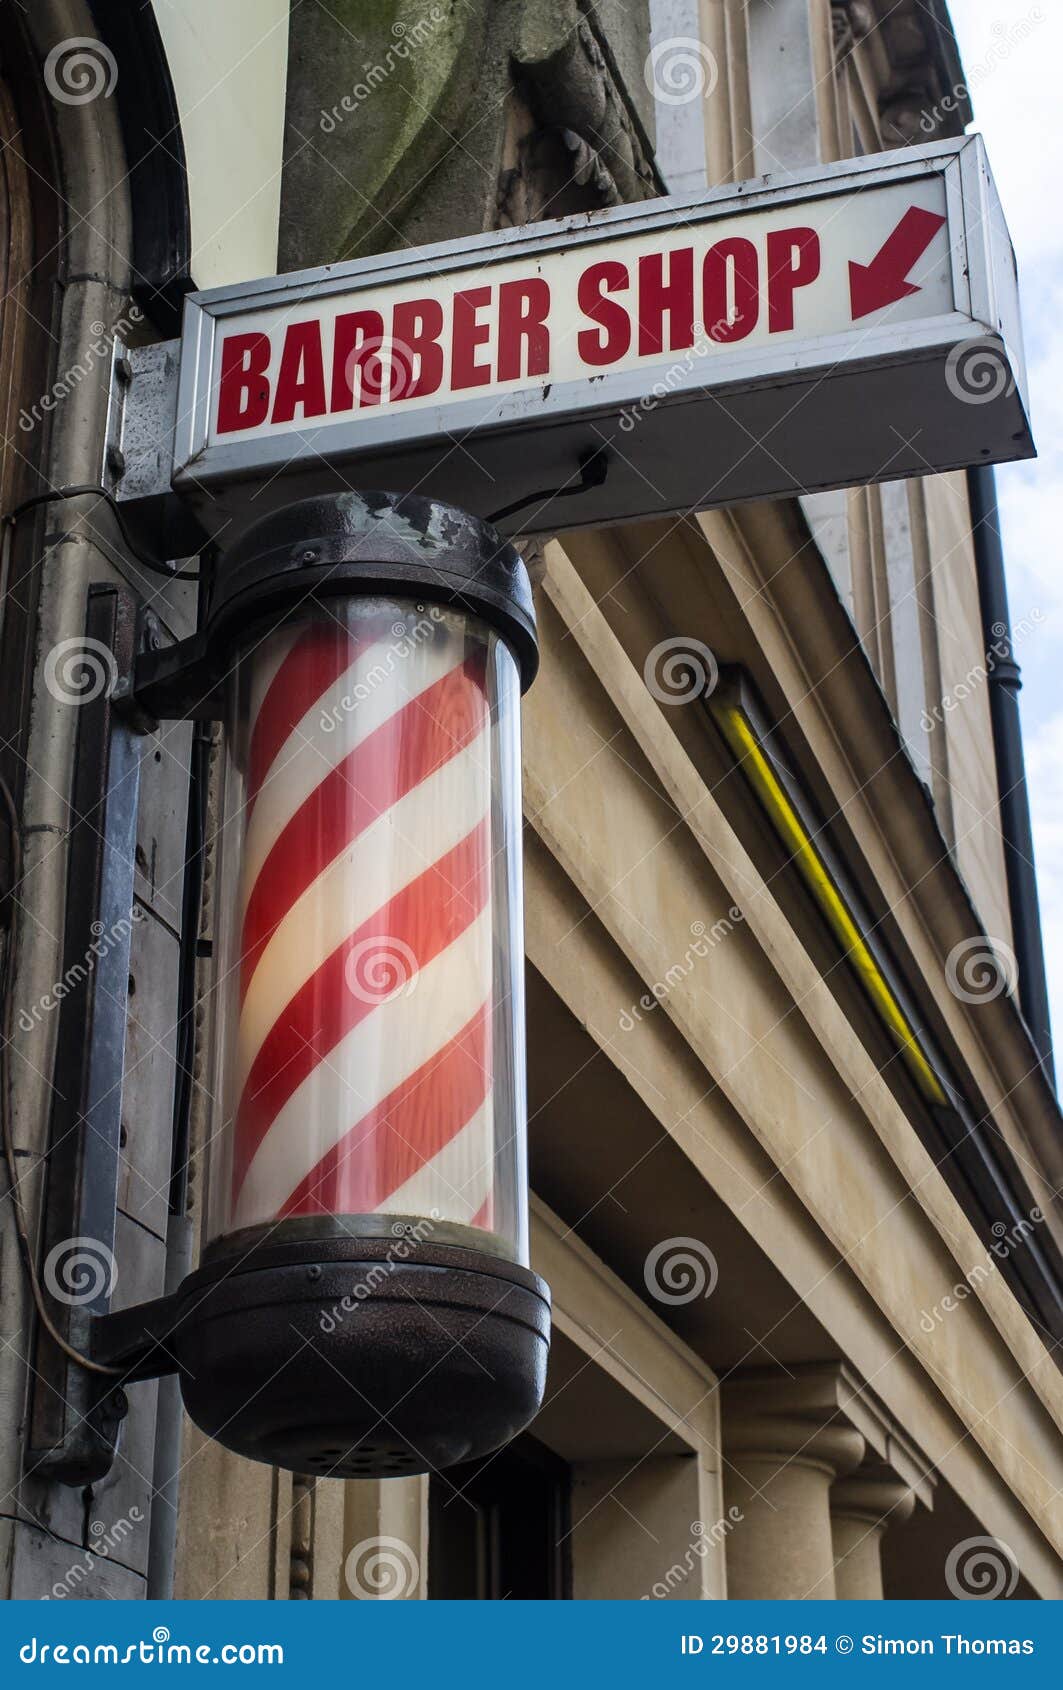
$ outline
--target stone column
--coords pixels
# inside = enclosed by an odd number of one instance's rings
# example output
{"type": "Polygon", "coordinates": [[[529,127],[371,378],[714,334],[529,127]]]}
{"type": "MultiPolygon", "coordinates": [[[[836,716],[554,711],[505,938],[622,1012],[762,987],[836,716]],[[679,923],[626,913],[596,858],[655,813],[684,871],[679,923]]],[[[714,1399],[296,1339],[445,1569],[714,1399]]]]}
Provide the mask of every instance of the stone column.
{"type": "Polygon", "coordinates": [[[881,1541],[886,1529],[907,1519],[915,1507],[915,1494],[889,1467],[877,1465],[863,1468],[836,1483],[831,1490],[830,1505],[835,1567],[836,1596],[840,1599],[883,1599],[881,1541]]]}
{"type": "Polygon", "coordinates": [[[818,1380],[779,1374],[737,1380],[723,1390],[723,1447],[725,1504],[737,1520],[726,1541],[728,1597],[732,1599],[827,1599],[835,1597],[835,1558],[830,1509],[831,1485],[861,1462],[866,1447],[862,1435],[840,1417],[835,1399],[818,1388],[818,1380]]]}
{"type": "Polygon", "coordinates": [[[423,1599],[428,1595],[428,1519],[429,1481],[426,1475],[401,1478],[350,1481],[342,1487],[345,1495],[339,1593],[340,1599],[368,1600],[423,1599]]]}

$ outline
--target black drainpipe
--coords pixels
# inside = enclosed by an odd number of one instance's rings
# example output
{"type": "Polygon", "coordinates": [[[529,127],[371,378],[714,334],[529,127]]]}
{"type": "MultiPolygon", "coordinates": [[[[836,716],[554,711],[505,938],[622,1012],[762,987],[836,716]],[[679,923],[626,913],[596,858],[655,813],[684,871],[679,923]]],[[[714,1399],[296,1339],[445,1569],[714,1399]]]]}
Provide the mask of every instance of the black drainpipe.
{"type": "Polygon", "coordinates": [[[1049,1006],[1018,695],[1021,687],[1021,675],[1013,655],[1002,542],[994,470],[980,464],[967,471],[984,643],[987,659],[990,708],[999,790],[1000,816],[1014,944],[1019,973],[1019,997],[1022,1013],[1050,1083],[1055,1086],[1049,1006]]]}

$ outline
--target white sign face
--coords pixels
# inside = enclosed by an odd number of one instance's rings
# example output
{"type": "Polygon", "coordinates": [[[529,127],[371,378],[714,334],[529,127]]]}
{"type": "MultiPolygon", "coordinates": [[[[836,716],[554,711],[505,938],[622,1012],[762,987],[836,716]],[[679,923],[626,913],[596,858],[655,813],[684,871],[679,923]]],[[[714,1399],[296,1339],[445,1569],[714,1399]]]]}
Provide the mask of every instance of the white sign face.
{"type": "MultiPolygon", "coordinates": [[[[736,349],[776,348],[781,359],[793,342],[848,334],[855,326],[910,321],[948,315],[953,295],[944,181],[939,175],[909,184],[699,221],[678,215],[667,232],[621,235],[587,246],[549,251],[449,274],[425,273],[413,281],[246,311],[227,320],[220,332],[208,443],[291,434],[390,410],[420,411],[463,399],[497,401],[514,392],[542,392],[555,383],[590,382],[606,373],[654,371],[663,359],[690,360],[695,381],[712,383],[715,365],[736,349]]],[[[328,435],[320,433],[316,449],[328,452],[328,435]]]]}
{"type": "Polygon", "coordinates": [[[1030,454],[1013,258],[980,140],[970,137],[791,176],[745,183],[693,199],[663,200],[190,296],[182,345],[173,482],[204,509],[235,510],[230,485],[258,478],[270,503],[338,485],[428,492],[486,516],[535,489],[572,487],[588,454],[603,451],[613,466],[603,485],[562,507],[540,499],[540,528],[593,523],[929,472],[1030,454]]]}

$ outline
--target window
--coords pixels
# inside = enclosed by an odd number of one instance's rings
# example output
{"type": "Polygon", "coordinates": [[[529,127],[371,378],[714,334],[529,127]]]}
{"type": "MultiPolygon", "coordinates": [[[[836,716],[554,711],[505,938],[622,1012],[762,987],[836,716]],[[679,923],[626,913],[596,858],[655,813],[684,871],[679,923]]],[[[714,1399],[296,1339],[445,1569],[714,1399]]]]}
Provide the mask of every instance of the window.
{"type": "Polygon", "coordinates": [[[524,1436],[501,1452],[481,1461],[459,1466],[431,1479],[429,1490],[429,1597],[433,1599],[569,1599],[572,1593],[569,1562],[570,1476],[568,1465],[531,1436],[524,1436]]]}

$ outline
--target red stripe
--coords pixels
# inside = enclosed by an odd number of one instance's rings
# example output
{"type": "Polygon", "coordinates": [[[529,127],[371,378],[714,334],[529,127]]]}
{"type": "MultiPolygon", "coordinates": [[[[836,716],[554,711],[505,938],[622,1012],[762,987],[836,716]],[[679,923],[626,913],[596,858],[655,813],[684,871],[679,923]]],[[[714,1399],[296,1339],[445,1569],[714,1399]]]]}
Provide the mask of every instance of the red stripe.
{"type": "MultiPolygon", "coordinates": [[[[347,976],[348,960],[356,947],[370,946],[369,956],[407,958],[409,969],[421,969],[462,935],[487,903],[490,880],[488,821],[484,819],[462,842],[388,900],[352,934],[303,983],[269,1031],[254,1060],[240,1099],[234,1130],[233,1200],[234,1204],[252,1158],[276,1115],[316,1066],[375,1007],[356,988],[404,985],[408,972],[383,981],[357,967],[353,987],[347,976]]],[[[429,1012],[413,1007],[413,1014],[429,1012]]]]}
{"type": "Polygon", "coordinates": [[[476,1214],[467,1224],[475,1228],[490,1230],[493,1223],[493,1190],[491,1190],[476,1214]]]}
{"type": "Polygon", "coordinates": [[[303,717],[368,644],[364,637],[357,638],[343,626],[315,624],[305,630],[296,640],[271,681],[254,722],[248,755],[247,802],[249,811],[280,750],[303,717]]]}
{"type": "Polygon", "coordinates": [[[244,921],[241,950],[241,998],[245,995],[263,948],[293,904],[331,862],[380,815],[473,740],[486,722],[487,707],[483,687],[483,656],[478,653],[419,694],[353,748],[325,777],[286,824],[263,864],[249,898],[244,921]]]}
{"type": "Polygon", "coordinates": [[[376,1211],[387,1198],[444,1148],[469,1121],[483,1102],[490,1085],[490,1024],[486,1003],[454,1039],[349,1129],[343,1139],[320,1160],[282,1205],[277,1218],[306,1214],[364,1214],[376,1211]]]}

